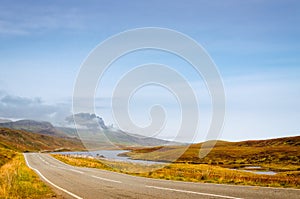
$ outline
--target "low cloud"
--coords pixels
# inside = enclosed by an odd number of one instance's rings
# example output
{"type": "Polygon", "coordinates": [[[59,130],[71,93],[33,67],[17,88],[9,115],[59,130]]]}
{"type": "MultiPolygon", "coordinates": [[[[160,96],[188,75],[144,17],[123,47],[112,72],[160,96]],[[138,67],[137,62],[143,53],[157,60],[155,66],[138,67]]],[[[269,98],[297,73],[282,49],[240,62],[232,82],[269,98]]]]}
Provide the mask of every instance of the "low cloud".
{"type": "Polygon", "coordinates": [[[52,122],[57,124],[64,120],[65,116],[70,115],[71,104],[67,103],[53,104],[48,104],[44,102],[41,98],[29,98],[11,95],[4,95],[0,93],[0,117],[6,118],[25,119],[43,120],[52,122]]]}

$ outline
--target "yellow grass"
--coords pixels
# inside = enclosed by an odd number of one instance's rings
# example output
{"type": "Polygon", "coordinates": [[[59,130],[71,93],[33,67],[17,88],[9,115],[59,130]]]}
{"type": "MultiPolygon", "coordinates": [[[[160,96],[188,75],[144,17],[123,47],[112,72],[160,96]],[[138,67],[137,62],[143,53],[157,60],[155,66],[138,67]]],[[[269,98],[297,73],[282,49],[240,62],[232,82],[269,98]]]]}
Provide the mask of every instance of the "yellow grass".
{"type": "Polygon", "coordinates": [[[56,196],[51,189],[43,183],[35,173],[30,169],[26,165],[22,154],[18,153],[14,158],[5,164],[0,168],[0,199],[17,199],[26,198],[30,199],[39,198],[51,198],[56,196]]]}

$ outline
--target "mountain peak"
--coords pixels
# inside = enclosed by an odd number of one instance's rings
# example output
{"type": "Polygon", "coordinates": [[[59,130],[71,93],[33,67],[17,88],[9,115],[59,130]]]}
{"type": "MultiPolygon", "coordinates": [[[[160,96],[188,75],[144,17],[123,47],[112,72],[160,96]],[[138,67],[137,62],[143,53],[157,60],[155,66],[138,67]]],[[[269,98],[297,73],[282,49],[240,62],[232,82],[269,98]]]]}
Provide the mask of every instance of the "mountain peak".
{"type": "Polygon", "coordinates": [[[87,113],[79,113],[69,116],[65,119],[68,123],[72,123],[76,122],[76,124],[89,129],[95,129],[99,127],[99,126],[103,129],[108,129],[108,128],[105,124],[103,119],[95,114],[87,113]]]}

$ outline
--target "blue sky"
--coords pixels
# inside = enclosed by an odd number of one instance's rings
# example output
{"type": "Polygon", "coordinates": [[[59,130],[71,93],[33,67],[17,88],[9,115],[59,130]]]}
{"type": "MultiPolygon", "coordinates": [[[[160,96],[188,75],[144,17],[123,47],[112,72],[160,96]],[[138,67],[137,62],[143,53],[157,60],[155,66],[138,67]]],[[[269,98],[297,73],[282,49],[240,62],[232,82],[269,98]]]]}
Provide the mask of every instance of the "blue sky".
{"type": "MultiPolygon", "coordinates": [[[[300,135],[300,38],[300,1],[270,1],[167,1],[62,1],[9,1],[1,0],[0,5],[0,117],[43,119],[59,123],[71,110],[71,100],[74,84],[82,62],[96,45],[113,35],[132,28],[149,27],[160,27],[174,29],[191,37],[204,47],[216,64],[222,76],[226,93],[226,120],[221,139],[230,140],[258,139],[294,135],[300,135]]],[[[202,140],[205,129],[208,125],[210,112],[206,106],[209,100],[205,94],[205,87],[197,79],[192,70],[177,58],[157,52],[146,52],[129,56],[116,63],[103,79],[98,91],[99,105],[97,112],[108,123],[114,123],[109,107],[109,94],[119,75],[138,64],[152,62],[165,63],[171,65],[189,80],[202,100],[199,106],[203,109],[202,113],[201,132],[196,140],[202,140]]],[[[169,106],[170,116],[177,112],[175,100],[158,88],[149,88],[148,92],[157,93],[156,98],[146,100],[147,89],[136,96],[137,109],[133,108],[132,113],[138,124],[147,124],[148,119],[142,115],[149,104],[158,100],[169,106]]],[[[177,119],[172,118],[168,124],[169,131],[178,126],[177,119]]]]}

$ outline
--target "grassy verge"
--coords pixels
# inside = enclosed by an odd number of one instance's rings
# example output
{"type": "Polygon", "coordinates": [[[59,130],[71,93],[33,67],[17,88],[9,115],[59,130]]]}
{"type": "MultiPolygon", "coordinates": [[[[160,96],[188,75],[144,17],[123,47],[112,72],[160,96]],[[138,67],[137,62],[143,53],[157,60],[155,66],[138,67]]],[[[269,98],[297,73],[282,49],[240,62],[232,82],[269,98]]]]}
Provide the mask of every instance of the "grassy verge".
{"type": "Polygon", "coordinates": [[[156,165],[152,166],[153,170],[152,172],[141,173],[145,169],[142,165],[125,162],[116,162],[86,158],[68,156],[66,155],[57,155],[57,154],[52,157],[54,157],[66,163],[74,166],[87,167],[102,169],[123,173],[145,177],[171,180],[175,180],[197,182],[220,183],[232,184],[249,185],[273,187],[285,187],[300,188],[300,173],[284,173],[273,175],[261,175],[228,169],[213,165],[197,164],[186,164],[174,163],[162,168],[155,169],[156,165]],[[130,171],[137,171],[135,172],[128,172],[130,171]]]}
{"type": "Polygon", "coordinates": [[[19,153],[15,153],[14,157],[0,168],[0,198],[3,199],[11,198],[9,199],[30,198],[50,198],[55,197],[55,195],[51,188],[45,185],[33,171],[27,167],[24,159],[23,155],[19,153]]]}
{"type": "Polygon", "coordinates": [[[1,144],[0,147],[0,169],[1,167],[2,166],[14,158],[16,154],[16,152],[12,151],[12,150],[1,147],[1,144]]]}

